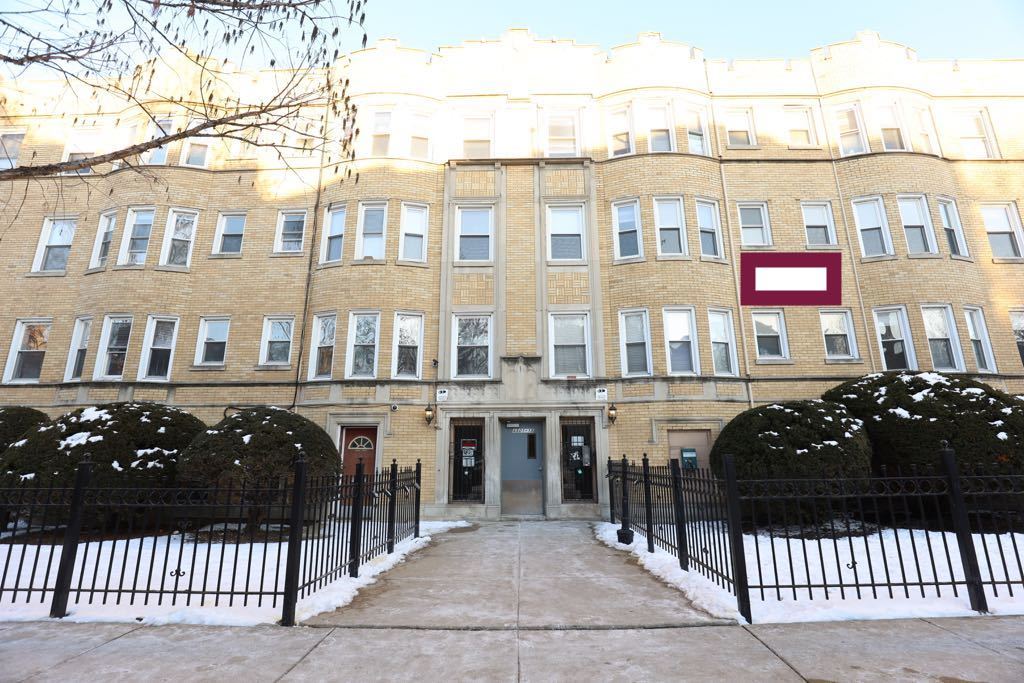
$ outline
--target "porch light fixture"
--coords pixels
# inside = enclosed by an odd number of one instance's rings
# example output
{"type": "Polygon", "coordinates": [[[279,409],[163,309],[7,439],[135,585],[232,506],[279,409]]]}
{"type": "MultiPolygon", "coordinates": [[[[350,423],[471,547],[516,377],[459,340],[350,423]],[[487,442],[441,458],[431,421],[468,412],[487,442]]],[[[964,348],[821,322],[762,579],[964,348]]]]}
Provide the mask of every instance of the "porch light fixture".
{"type": "Polygon", "coordinates": [[[424,418],[427,425],[431,424],[434,418],[434,409],[432,405],[428,403],[424,411],[424,418]]]}
{"type": "Polygon", "coordinates": [[[607,411],[607,417],[610,424],[614,424],[617,418],[617,406],[613,403],[608,406],[607,411]]]}

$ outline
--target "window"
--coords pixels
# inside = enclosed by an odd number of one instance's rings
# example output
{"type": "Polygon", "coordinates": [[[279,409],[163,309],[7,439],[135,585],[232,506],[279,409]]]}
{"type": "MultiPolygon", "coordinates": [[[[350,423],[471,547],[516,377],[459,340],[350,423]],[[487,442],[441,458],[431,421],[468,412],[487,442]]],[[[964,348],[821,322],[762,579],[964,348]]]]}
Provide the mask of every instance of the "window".
{"type": "Polygon", "coordinates": [[[1011,324],[1011,328],[1013,332],[1022,364],[1024,364],[1024,311],[1010,311],[1011,324]]]}
{"type": "Polygon", "coordinates": [[[712,358],[715,375],[733,376],[737,374],[737,365],[732,317],[732,312],[725,310],[716,310],[712,309],[708,311],[710,336],[712,347],[712,358]]]}
{"type": "Polygon", "coordinates": [[[402,379],[419,379],[421,370],[421,354],[423,326],[423,316],[418,314],[402,313],[396,313],[394,331],[394,347],[392,351],[392,377],[402,379]]]}
{"type": "Polygon", "coordinates": [[[65,381],[73,381],[82,379],[91,333],[92,320],[88,318],[76,318],[73,332],[72,339],[65,371],[65,381]]]}
{"type": "Polygon", "coordinates": [[[582,206],[547,206],[547,217],[549,240],[548,258],[552,260],[582,260],[584,256],[584,212],[582,206]]]}
{"type": "Polygon", "coordinates": [[[493,207],[458,207],[458,260],[463,261],[489,261],[493,258],[491,237],[493,224],[493,207]]]}
{"type": "Polygon", "coordinates": [[[230,319],[226,318],[202,317],[200,321],[196,352],[194,363],[198,366],[219,366],[224,364],[226,359],[226,349],[230,325],[230,319]]]}
{"type": "Polygon", "coordinates": [[[831,360],[838,359],[853,359],[858,357],[852,317],[850,311],[842,310],[838,311],[820,311],[820,324],[825,346],[826,358],[831,360]]]}
{"type": "Polygon", "coordinates": [[[306,216],[306,211],[281,211],[279,215],[275,248],[275,253],[299,253],[303,250],[304,242],[304,231],[306,216]]]}
{"type": "Polygon", "coordinates": [[[835,112],[836,120],[839,136],[840,156],[846,156],[865,153],[868,149],[863,133],[863,127],[860,120],[860,114],[856,105],[840,109],[835,112]]]}
{"type": "Polygon", "coordinates": [[[552,112],[547,117],[547,155],[551,157],[574,157],[579,155],[577,143],[577,115],[573,112],[552,112]]]}
{"type": "Polygon", "coordinates": [[[142,357],[139,369],[138,381],[169,381],[173,359],[178,323],[178,319],[173,317],[149,316],[144,341],[142,357]]]}
{"type": "Polygon", "coordinates": [[[649,321],[647,310],[620,311],[620,348],[622,371],[623,376],[646,376],[652,374],[649,321]]]}
{"type": "Polygon", "coordinates": [[[356,251],[355,258],[383,259],[385,255],[385,242],[387,202],[377,202],[373,203],[359,203],[359,223],[357,227],[356,251]]]}
{"type": "Polygon", "coordinates": [[[685,255],[687,251],[682,199],[678,197],[654,198],[655,225],[658,239],[658,255],[685,255]]]}
{"type": "Polygon", "coordinates": [[[981,108],[959,112],[957,123],[958,127],[962,153],[965,158],[977,159],[994,158],[996,154],[986,111],[981,108]]]}
{"type": "Polygon", "coordinates": [[[247,217],[245,213],[233,213],[227,214],[221,213],[219,217],[214,243],[214,254],[241,254],[245,227],[247,217]]]}
{"type": "Polygon", "coordinates": [[[648,112],[649,124],[648,144],[650,152],[674,152],[674,128],[672,124],[668,104],[658,104],[649,106],[648,112]]]}
{"type": "Polygon", "coordinates": [[[884,209],[881,198],[869,198],[871,199],[855,200],[853,203],[855,223],[858,230],[863,257],[869,257],[880,256],[893,254],[892,244],[884,209]]]}
{"type": "Polygon", "coordinates": [[[965,237],[955,202],[949,199],[939,199],[938,204],[940,217],[951,255],[965,257],[969,255],[965,237]]]}
{"type": "Polygon", "coordinates": [[[974,354],[978,371],[985,373],[995,372],[994,358],[982,309],[970,307],[966,307],[965,312],[968,334],[974,354]]]}
{"type": "Polygon", "coordinates": [[[663,318],[668,369],[669,374],[678,375],[699,374],[699,362],[694,309],[687,307],[681,308],[667,308],[663,310],[663,318]]]}
{"type": "Polygon", "coordinates": [[[94,380],[121,380],[124,370],[127,350],[131,335],[133,319],[129,316],[105,316],[97,360],[94,369],[94,380]]]}
{"type": "Polygon", "coordinates": [[[633,148],[630,111],[628,107],[613,110],[609,115],[608,123],[609,129],[609,155],[613,157],[632,154],[633,148]]]}
{"type": "Polygon", "coordinates": [[[565,378],[589,376],[589,332],[588,315],[584,313],[558,313],[550,315],[550,337],[551,341],[550,356],[552,365],[551,376],[565,378]]]}
{"type": "Polygon", "coordinates": [[[428,228],[428,206],[423,204],[402,203],[402,209],[400,235],[400,259],[418,262],[426,261],[427,232],[428,228]]]}
{"type": "Polygon", "coordinates": [[[410,156],[416,159],[430,159],[430,140],[431,118],[428,114],[414,113],[411,118],[410,156]]]}
{"type": "Polygon", "coordinates": [[[689,151],[694,154],[707,155],[711,153],[707,143],[705,132],[706,128],[704,112],[698,109],[692,108],[686,112],[686,125],[689,151]]]}
{"type": "Polygon", "coordinates": [[[718,207],[716,202],[698,200],[696,204],[697,212],[697,218],[702,256],[717,258],[724,258],[722,251],[718,207]]]}
{"type": "Polygon", "coordinates": [[[313,334],[313,347],[311,351],[311,360],[309,370],[309,379],[330,379],[332,374],[336,333],[336,315],[319,315],[314,317],[313,334]]]}
{"type": "Polygon", "coordinates": [[[294,321],[294,316],[273,316],[264,318],[263,333],[262,332],[260,365],[289,365],[290,359],[294,321]]]}
{"type": "Polygon", "coordinates": [[[490,158],[492,154],[492,116],[466,116],[463,120],[463,154],[465,158],[470,159],[490,158]]]}
{"type": "Polygon", "coordinates": [[[127,215],[118,263],[122,265],[143,265],[146,260],[155,212],[151,209],[130,209],[127,215]]]}
{"type": "Polygon", "coordinates": [[[76,227],[76,219],[49,218],[44,221],[44,225],[33,266],[33,272],[65,272],[76,227]]]}
{"type": "Polygon", "coordinates": [[[4,132],[0,134],[0,170],[4,170],[13,168],[17,166],[21,148],[25,135],[23,132],[4,132]]]}
{"type": "Polygon", "coordinates": [[[392,115],[390,111],[379,111],[374,113],[371,156],[380,157],[388,156],[389,152],[391,128],[391,121],[392,115]]]}
{"type": "Polygon", "coordinates": [[[333,262],[339,262],[342,258],[347,210],[344,205],[330,207],[327,211],[326,228],[323,233],[320,259],[322,263],[333,262]]]}
{"type": "Polygon", "coordinates": [[[1020,258],[1022,254],[1021,248],[1022,236],[1019,220],[1014,204],[999,204],[997,205],[982,205],[981,210],[983,220],[988,236],[993,256],[1003,258],[1020,258]]]}
{"type": "Polygon", "coordinates": [[[877,113],[883,150],[888,151],[903,151],[907,150],[903,128],[901,124],[899,112],[895,104],[889,104],[879,107],[877,113]]]}
{"type": "Polygon", "coordinates": [[[808,147],[816,144],[816,137],[810,108],[799,106],[790,106],[784,108],[784,114],[788,135],[789,145],[793,147],[808,147]]]}
{"type": "Polygon", "coordinates": [[[914,196],[912,197],[898,197],[898,206],[908,248],[908,254],[922,254],[937,253],[938,251],[926,201],[923,196],[914,196]]]}
{"type": "Polygon", "coordinates": [[[453,329],[454,344],[453,355],[454,377],[459,378],[489,378],[491,374],[490,356],[491,336],[491,317],[487,315],[464,315],[460,314],[453,317],[453,329]]]}
{"type": "MultiPolygon", "coordinates": [[[[101,147],[101,130],[93,128],[73,130],[66,146],[64,160],[74,162],[96,156],[101,147]]],[[[95,172],[91,166],[81,168],[64,172],[69,175],[85,175],[95,172]]]]}
{"type": "Polygon", "coordinates": [[[757,353],[757,357],[762,360],[785,359],[789,358],[789,353],[783,313],[779,311],[762,311],[752,313],[757,353]]]}
{"type": "Polygon", "coordinates": [[[198,214],[191,211],[169,210],[161,256],[160,265],[188,267],[190,263],[192,249],[195,239],[195,234],[198,214]]]}
{"type": "Polygon", "coordinates": [[[639,206],[637,201],[630,201],[613,204],[613,218],[615,237],[615,258],[622,258],[643,257],[643,248],[640,230],[639,206]]]}
{"type": "MultiPolygon", "coordinates": [[[[172,132],[173,120],[170,118],[158,118],[150,123],[149,132],[147,137],[147,141],[151,141],[169,134],[172,132]]],[[[149,150],[142,155],[142,163],[150,165],[161,165],[166,163],[168,151],[168,144],[163,145],[149,150]]]]}
{"type": "Polygon", "coordinates": [[[116,212],[107,212],[100,215],[97,233],[89,265],[90,268],[97,268],[104,267],[108,260],[114,231],[116,223],[116,212]]]}
{"type": "Polygon", "coordinates": [[[959,371],[963,370],[961,351],[951,307],[947,306],[924,306],[922,310],[925,331],[928,341],[934,369],[939,370],[946,370],[959,371]]]}
{"type": "Polygon", "coordinates": [[[724,118],[728,145],[732,147],[745,147],[757,145],[754,132],[751,111],[747,109],[726,111],[724,118]]]}
{"type": "Polygon", "coordinates": [[[772,242],[767,207],[766,203],[741,203],[737,205],[740,219],[741,241],[744,246],[770,246],[772,242]]]}
{"type": "Polygon", "coordinates": [[[917,107],[912,110],[911,121],[914,128],[914,139],[913,144],[916,151],[928,154],[938,154],[937,138],[934,127],[932,116],[928,107],[917,107]]]}
{"type": "Polygon", "coordinates": [[[808,246],[828,246],[837,244],[836,235],[831,209],[831,205],[827,202],[803,202],[801,207],[808,246]]]}
{"type": "Polygon", "coordinates": [[[884,367],[886,371],[916,369],[916,360],[911,339],[909,326],[905,308],[897,308],[875,309],[874,314],[878,338],[884,367]]]}
{"type": "MultiPolygon", "coordinates": [[[[199,168],[206,168],[210,149],[209,138],[187,138],[183,145],[180,160],[180,165],[199,168]]],[[[194,120],[188,123],[188,128],[193,128],[200,125],[203,122],[194,120]]]]}
{"type": "Polygon", "coordinates": [[[377,348],[379,332],[379,313],[375,312],[368,313],[351,313],[349,321],[347,365],[346,370],[346,378],[376,378],[377,366],[377,348]]]}
{"type": "Polygon", "coordinates": [[[49,320],[23,320],[16,323],[14,336],[9,353],[4,380],[6,382],[37,382],[41,375],[42,366],[46,351],[51,324],[49,320]]]}

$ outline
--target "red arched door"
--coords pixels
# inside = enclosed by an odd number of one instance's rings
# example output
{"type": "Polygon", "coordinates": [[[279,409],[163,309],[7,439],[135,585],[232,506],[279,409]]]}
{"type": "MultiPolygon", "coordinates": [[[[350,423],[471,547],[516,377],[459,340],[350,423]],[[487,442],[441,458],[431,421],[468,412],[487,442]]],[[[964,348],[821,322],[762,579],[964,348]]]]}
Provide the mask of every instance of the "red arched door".
{"type": "Polygon", "coordinates": [[[364,467],[364,472],[370,473],[375,469],[376,459],[377,431],[376,427],[343,427],[342,432],[342,474],[351,475],[355,474],[357,463],[362,460],[364,467]]]}

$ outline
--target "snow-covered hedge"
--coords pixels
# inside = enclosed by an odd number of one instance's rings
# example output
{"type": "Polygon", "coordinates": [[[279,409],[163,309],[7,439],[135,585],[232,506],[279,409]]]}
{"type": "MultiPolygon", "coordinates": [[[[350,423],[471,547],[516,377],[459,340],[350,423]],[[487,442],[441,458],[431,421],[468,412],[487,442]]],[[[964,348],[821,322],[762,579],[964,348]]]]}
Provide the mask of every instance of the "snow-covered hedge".
{"type": "Polygon", "coordinates": [[[307,477],[312,478],[338,474],[340,470],[340,456],[330,436],[320,427],[308,419],[290,411],[274,407],[259,407],[239,411],[199,434],[182,455],[179,471],[181,481],[207,485],[221,485],[262,482],[272,478],[287,477],[292,473],[294,460],[301,450],[307,462],[307,477]]]}
{"type": "Polygon", "coordinates": [[[854,417],[840,404],[823,401],[796,401],[763,406],[743,412],[727,424],[716,441],[710,455],[712,469],[721,474],[723,454],[733,454],[739,479],[857,476],[869,474],[871,466],[871,446],[861,420],[854,417]]]}
{"type": "Polygon", "coordinates": [[[34,427],[38,427],[49,421],[48,416],[43,412],[27,407],[20,407],[11,406],[7,407],[0,407],[0,454],[13,443],[19,441],[24,433],[34,427]]]}
{"type": "Polygon", "coordinates": [[[930,372],[875,373],[839,386],[824,394],[825,399],[844,404],[853,415],[863,420],[874,447],[876,465],[900,466],[921,465],[938,465],[940,444],[947,440],[955,450],[960,463],[985,466],[996,464],[1024,471],[1024,402],[978,381],[930,372]]]}
{"type": "Polygon", "coordinates": [[[69,485],[73,483],[77,465],[88,451],[94,464],[91,484],[98,486],[123,486],[156,487],[171,485],[175,480],[176,463],[182,451],[205,426],[199,419],[180,409],[154,403],[113,403],[79,409],[41,426],[10,446],[0,457],[0,476],[10,481],[40,481],[45,484],[69,485]]]}

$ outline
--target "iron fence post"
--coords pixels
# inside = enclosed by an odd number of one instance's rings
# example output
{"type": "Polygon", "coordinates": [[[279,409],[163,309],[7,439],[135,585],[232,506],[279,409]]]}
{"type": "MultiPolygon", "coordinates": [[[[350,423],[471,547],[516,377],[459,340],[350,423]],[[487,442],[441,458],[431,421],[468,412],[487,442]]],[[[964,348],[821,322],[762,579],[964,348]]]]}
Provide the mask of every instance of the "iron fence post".
{"type": "Polygon", "coordinates": [[[294,463],[292,492],[284,591],[281,626],[294,626],[298,591],[302,549],[302,531],[304,523],[306,478],[307,465],[304,454],[300,452],[299,457],[294,463]]]}
{"type": "Polygon", "coordinates": [[[363,463],[361,459],[357,463],[353,483],[353,492],[351,506],[349,552],[349,577],[357,578],[360,563],[362,532],[363,499],[365,478],[363,463]]]}
{"type": "Polygon", "coordinates": [[[414,538],[420,538],[420,525],[421,515],[420,511],[421,493],[421,485],[422,465],[419,459],[417,459],[415,471],[415,491],[414,514],[414,538]]]}
{"type": "Polygon", "coordinates": [[[954,450],[944,441],[941,456],[947,474],[950,504],[956,538],[961,558],[971,609],[985,614],[989,611],[982,581],[978,559],[971,532],[956,459],[954,450]]]}
{"type": "Polygon", "coordinates": [[[65,531],[61,556],[56,578],[50,612],[50,618],[62,618],[67,616],[67,606],[75,565],[80,534],[84,503],[84,492],[91,478],[92,469],[91,454],[87,453],[77,467],[68,522],[65,531]]]}
{"type": "Polygon", "coordinates": [[[752,623],[751,611],[742,527],[739,492],[734,459],[731,454],[726,454],[723,459],[726,482],[727,510],[727,519],[733,574],[734,586],[737,598],[738,610],[748,623],[752,623]]]}
{"type": "Polygon", "coordinates": [[[674,458],[670,458],[670,468],[672,481],[674,517],[676,536],[676,545],[680,567],[685,571],[689,571],[689,560],[688,541],[686,535],[686,523],[682,492],[681,471],[679,461],[674,458]]]}
{"type": "Polygon", "coordinates": [[[607,465],[607,476],[608,482],[610,523],[615,524],[615,515],[614,470],[613,461],[609,455],[607,465]]]}
{"type": "Polygon", "coordinates": [[[642,468],[645,518],[645,528],[647,540],[648,553],[655,553],[654,536],[654,526],[649,461],[646,453],[644,453],[642,459],[642,468]]]}
{"type": "Polygon", "coordinates": [[[622,508],[620,513],[621,519],[621,527],[617,532],[617,540],[620,544],[631,545],[634,539],[634,534],[630,526],[629,490],[628,463],[625,454],[623,454],[621,462],[621,501],[622,508]]]}
{"type": "Polygon", "coordinates": [[[393,459],[390,468],[390,476],[388,489],[389,493],[387,516],[387,553],[390,554],[394,552],[395,546],[397,502],[398,470],[397,460],[393,459]]]}

